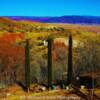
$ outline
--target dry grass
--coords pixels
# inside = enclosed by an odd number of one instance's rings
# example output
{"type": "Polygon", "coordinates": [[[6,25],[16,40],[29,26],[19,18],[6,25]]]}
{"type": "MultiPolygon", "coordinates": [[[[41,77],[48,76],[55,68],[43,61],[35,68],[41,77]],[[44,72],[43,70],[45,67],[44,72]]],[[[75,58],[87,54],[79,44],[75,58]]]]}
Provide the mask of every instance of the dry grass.
{"type": "MultiPolygon", "coordinates": [[[[9,87],[6,89],[1,90],[0,93],[0,100],[85,100],[75,94],[73,91],[73,90],[68,91],[66,90],[53,90],[41,92],[35,93],[37,92],[32,93],[34,92],[27,93],[22,90],[22,88],[18,87],[20,86],[15,85],[11,87],[9,87]]],[[[97,96],[99,96],[100,94],[100,89],[95,89],[94,91],[97,96]]],[[[85,89],[81,90],[79,90],[85,94],[88,94],[88,91],[85,89]]]]}

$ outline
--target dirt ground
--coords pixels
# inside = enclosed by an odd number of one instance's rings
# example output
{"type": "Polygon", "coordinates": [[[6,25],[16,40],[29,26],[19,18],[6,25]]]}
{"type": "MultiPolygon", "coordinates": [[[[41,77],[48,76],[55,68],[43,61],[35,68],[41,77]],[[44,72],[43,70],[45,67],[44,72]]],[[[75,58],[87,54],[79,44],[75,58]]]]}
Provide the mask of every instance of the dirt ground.
{"type": "Polygon", "coordinates": [[[66,89],[62,90],[52,90],[48,91],[48,90],[40,92],[39,91],[37,92],[31,92],[27,93],[22,90],[22,88],[15,85],[15,86],[10,87],[6,89],[0,90],[0,100],[100,100],[99,97],[100,99],[100,89],[94,89],[94,94],[95,94],[93,98],[93,96],[89,96],[91,95],[91,93],[89,94],[89,91],[87,89],[83,89],[79,91],[81,92],[86,95],[87,95],[88,98],[90,97],[91,99],[86,99],[84,96],[84,95],[79,94],[77,91],[73,90],[64,90],[66,89]]]}

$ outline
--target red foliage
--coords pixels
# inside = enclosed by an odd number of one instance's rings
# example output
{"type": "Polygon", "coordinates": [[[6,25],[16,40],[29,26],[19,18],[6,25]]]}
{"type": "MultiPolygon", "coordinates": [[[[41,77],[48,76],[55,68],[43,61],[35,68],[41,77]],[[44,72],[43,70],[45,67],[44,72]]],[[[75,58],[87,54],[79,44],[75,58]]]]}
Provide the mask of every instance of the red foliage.
{"type": "Polygon", "coordinates": [[[0,37],[0,41],[7,42],[8,43],[12,43],[16,42],[16,39],[20,39],[23,40],[24,38],[24,34],[19,33],[21,34],[15,34],[7,33],[9,34],[4,34],[4,35],[0,37]]]}
{"type": "Polygon", "coordinates": [[[0,59],[1,67],[5,68],[3,69],[6,70],[4,69],[8,70],[12,69],[14,67],[22,61],[23,64],[24,58],[23,60],[24,56],[24,48],[19,46],[15,46],[16,39],[20,39],[23,40],[24,38],[23,34],[6,34],[0,37],[0,59]]]}

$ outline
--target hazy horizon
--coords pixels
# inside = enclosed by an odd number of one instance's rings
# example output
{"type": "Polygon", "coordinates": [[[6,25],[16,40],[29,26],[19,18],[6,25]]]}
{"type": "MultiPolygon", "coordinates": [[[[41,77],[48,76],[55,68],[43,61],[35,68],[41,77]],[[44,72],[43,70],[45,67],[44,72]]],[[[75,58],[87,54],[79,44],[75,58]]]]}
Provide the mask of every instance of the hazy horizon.
{"type": "Polygon", "coordinates": [[[21,15],[15,15],[17,16],[13,15],[3,16],[0,15],[0,17],[59,17],[70,16],[68,17],[73,16],[78,16],[82,17],[80,16],[87,17],[100,17],[100,15],[67,15],[55,16],[41,16],[29,15],[23,15],[19,16],[21,15]]]}

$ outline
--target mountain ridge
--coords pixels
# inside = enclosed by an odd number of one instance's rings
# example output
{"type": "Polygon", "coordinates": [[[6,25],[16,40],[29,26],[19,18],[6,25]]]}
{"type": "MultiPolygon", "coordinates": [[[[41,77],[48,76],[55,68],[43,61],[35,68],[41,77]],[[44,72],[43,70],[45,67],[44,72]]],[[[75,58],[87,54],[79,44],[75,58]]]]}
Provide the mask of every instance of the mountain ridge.
{"type": "Polygon", "coordinates": [[[100,16],[80,16],[74,15],[76,16],[66,16],[52,17],[47,16],[49,17],[43,17],[29,16],[4,16],[10,19],[18,21],[23,20],[28,21],[26,20],[33,21],[34,21],[46,23],[62,23],[77,24],[90,24],[94,25],[95,24],[100,25],[100,16]]]}

